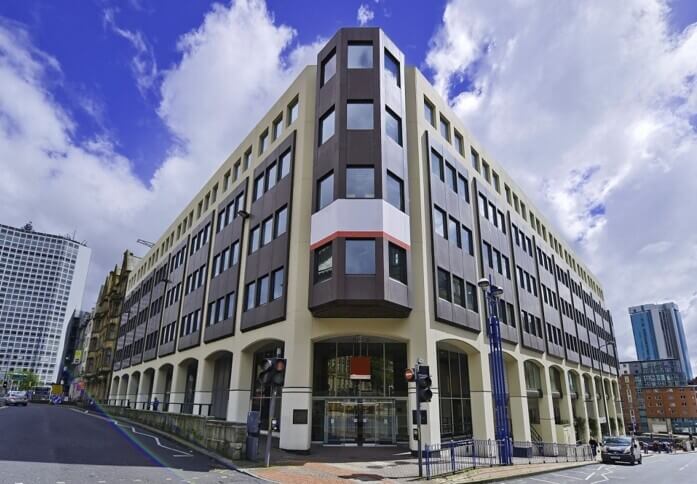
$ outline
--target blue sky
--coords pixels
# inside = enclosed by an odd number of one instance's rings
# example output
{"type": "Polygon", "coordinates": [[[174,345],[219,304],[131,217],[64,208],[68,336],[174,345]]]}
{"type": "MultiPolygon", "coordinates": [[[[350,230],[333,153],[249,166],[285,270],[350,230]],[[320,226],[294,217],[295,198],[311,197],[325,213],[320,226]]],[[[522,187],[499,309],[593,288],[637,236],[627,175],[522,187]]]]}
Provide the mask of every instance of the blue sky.
{"type": "MultiPolygon", "coordinates": [[[[181,54],[175,47],[180,36],[198,27],[214,2],[193,0],[170,2],[150,0],[117,1],[107,0],[48,2],[40,0],[11,0],[0,5],[0,15],[24,25],[30,34],[35,46],[60,61],[62,74],[51,91],[63,107],[69,110],[76,122],[77,141],[89,139],[107,130],[120,152],[132,161],[136,173],[147,183],[171,145],[171,134],[156,112],[159,102],[156,88],[142,96],[134,82],[129,65],[134,54],[133,47],[104,23],[105,11],[112,10],[118,28],[140,33],[152,49],[158,69],[168,69],[180,61],[181,54]],[[98,118],[82,107],[86,97],[100,109],[98,118]]],[[[439,25],[446,3],[442,0],[424,2],[411,0],[404,3],[391,0],[373,1],[303,1],[270,0],[268,6],[277,21],[296,29],[295,43],[308,44],[319,38],[328,38],[341,26],[357,26],[357,11],[362,2],[370,6],[375,16],[371,24],[381,26],[403,49],[410,63],[421,65],[424,60],[429,40],[439,25]]]]}
{"type": "Polygon", "coordinates": [[[692,211],[697,202],[697,3],[691,0],[573,1],[501,0],[370,0],[356,1],[228,0],[217,3],[199,0],[3,0],[0,9],[0,222],[20,226],[31,220],[39,231],[77,234],[94,249],[84,306],[88,310],[107,271],[119,261],[125,248],[143,254],[135,239],[155,240],[303,67],[315,61],[320,39],[328,39],[340,26],[357,26],[361,4],[373,13],[368,25],[381,27],[405,53],[408,63],[420,67],[449,102],[471,134],[524,190],[562,239],[569,241],[605,287],[606,301],[613,314],[624,359],[633,355],[626,307],[645,303],[675,301],[682,308],[688,340],[697,342],[697,229],[692,211]]]}

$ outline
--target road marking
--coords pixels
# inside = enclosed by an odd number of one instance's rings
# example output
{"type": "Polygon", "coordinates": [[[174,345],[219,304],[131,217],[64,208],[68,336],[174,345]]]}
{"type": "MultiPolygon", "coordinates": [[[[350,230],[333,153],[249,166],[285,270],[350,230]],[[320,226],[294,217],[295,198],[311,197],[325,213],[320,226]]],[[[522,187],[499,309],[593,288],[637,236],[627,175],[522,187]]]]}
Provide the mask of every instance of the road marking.
{"type": "Polygon", "coordinates": [[[531,477],[529,479],[536,481],[542,482],[550,484],[560,484],[554,481],[550,481],[542,479],[531,477]]]}
{"type": "Polygon", "coordinates": [[[569,475],[563,474],[559,472],[558,472],[554,474],[556,474],[562,477],[563,477],[576,480],[583,480],[581,478],[569,475]]]}
{"type": "Polygon", "coordinates": [[[593,472],[585,478],[585,480],[589,480],[595,475],[595,471],[593,472]]]}
{"type": "Polygon", "coordinates": [[[690,465],[690,463],[688,463],[686,464],[679,469],[679,471],[682,471],[690,465]]]}

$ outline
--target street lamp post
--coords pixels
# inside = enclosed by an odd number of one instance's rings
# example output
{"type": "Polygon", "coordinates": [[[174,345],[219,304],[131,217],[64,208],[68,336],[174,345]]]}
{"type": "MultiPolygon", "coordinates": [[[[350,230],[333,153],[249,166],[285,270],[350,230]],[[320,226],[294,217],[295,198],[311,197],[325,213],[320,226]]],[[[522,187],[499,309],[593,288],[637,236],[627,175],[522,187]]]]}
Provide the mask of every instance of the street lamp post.
{"type": "Polygon", "coordinates": [[[493,284],[490,279],[483,278],[478,281],[478,286],[483,292],[488,305],[488,319],[490,354],[490,364],[495,416],[495,437],[498,443],[500,464],[507,465],[512,464],[511,448],[508,421],[508,415],[503,356],[501,342],[500,323],[498,317],[498,301],[503,293],[503,289],[493,284]]]}

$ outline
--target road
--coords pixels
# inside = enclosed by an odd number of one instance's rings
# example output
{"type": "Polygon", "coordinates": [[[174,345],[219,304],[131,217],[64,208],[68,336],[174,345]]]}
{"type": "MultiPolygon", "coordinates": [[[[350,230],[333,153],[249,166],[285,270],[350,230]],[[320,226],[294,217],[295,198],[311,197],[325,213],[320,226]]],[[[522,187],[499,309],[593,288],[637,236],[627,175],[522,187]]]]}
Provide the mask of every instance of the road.
{"type": "Polygon", "coordinates": [[[540,474],[524,478],[513,479],[502,481],[508,484],[577,484],[581,482],[585,484],[615,483],[628,484],[639,484],[646,483],[655,484],[666,483],[695,482],[694,476],[697,471],[697,453],[678,453],[674,454],[659,454],[643,455],[643,465],[618,464],[614,465],[597,464],[559,471],[540,474]]]}
{"type": "Polygon", "coordinates": [[[118,424],[100,415],[69,407],[30,404],[26,407],[0,407],[0,484],[58,484],[193,483],[198,484],[242,482],[262,482],[245,474],[225,467],[206,456],[140,428],[119,422],[118,424]]]}

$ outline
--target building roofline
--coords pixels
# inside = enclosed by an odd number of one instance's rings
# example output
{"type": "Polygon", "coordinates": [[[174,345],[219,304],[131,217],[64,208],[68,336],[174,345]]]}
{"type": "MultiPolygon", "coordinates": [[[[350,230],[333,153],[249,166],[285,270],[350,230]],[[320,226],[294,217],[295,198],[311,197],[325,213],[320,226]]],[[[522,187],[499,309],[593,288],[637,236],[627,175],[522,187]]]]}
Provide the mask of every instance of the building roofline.
{"type": "Polygon", "coordinates": [[[6,228],[10,229],[15,230],[29,234],[33,234],[59,239],[66,241],[72,242],[84,247],[88,247],[84,242],[80,242],[74,239],[68,235],[59,235],[36,231],[36,230],[26,228],[27,226],[31,226],[31,222],[23,227],[16,227],[0,223],[0,228],[6,228]]]}

